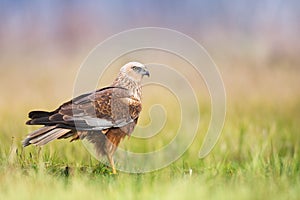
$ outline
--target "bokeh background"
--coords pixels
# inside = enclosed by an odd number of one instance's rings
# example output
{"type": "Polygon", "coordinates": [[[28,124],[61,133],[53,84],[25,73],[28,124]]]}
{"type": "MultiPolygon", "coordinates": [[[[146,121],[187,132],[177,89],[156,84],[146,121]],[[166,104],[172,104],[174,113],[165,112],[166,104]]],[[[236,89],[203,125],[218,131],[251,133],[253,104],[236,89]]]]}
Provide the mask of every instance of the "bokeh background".
{"type": "MultiPolygon", "coordinates": [[[[231,1],[219,0],[206,1],[198,0],[175,1],[171,0],[158,1],[154,0],[74,1],[47,0],[39,1],[13,0],[0,0],[0,159],[0,181],[4,183],[0,191],[12,198],[17,193],[31,199],[35,197],[40,200],[40,193],[24,189],[24,183],[32,188],[41,187],[42,197],[73,195],[80,189],[82,195],[90,196],[99,192],[113,198],[138,194],[142,197],[184,197],[196,195],[207,197],[223,198],[225,193],[229,199],[259,194],[266,198],[289,197],[296,199],[299,195],[300,111],[300,22],[300,1],[294,0],[235,0],[231,1]],[[114,34],[130,29],[148,26],[168,28],[185,33],[203,45],[219,68],[227,94],[227,116],[222,136],[212,154],[203,161],[197,158],[199,147],[203,138],[197,138],[191,149],[177,162],[163,171],[144,176],[122,175],[120,179],[115,180],[105,177],[98,182],[97,176],[103,172],[79,168],[89,162],[90,156],[79,143],[68,144],[68,141],[54,143],[46,147],[40,163],[37,150],[31,147],[23,154],[20,142],[25,135],[34,128],[24,126],[28,111],[34,109],[51,110],[72,97],[74,84],[79,67],[88,54],[96,45],[114,34]],[[79,182],[67,188],[62,187],[67,181],[57,178],[66,173],[64,166],[72,166],[78,169],[75,179],[79,182]],[[183,179],[188,172],[191,168],[196,177],[189,182],[183,179]],[[58,192],[54,193],[48,185],[49,181],[58,192]],[[35,169],[46,168],[43,172],[35,174],[35,169]],[[120,193],[113,193],[115,186],[119,187],[120,193]],[[86,184],[96,179],[96,184],[86,184]],[[139,186],[141,192],[137,192],[135,186],[139,186]],[[91,180],[80,179],[89,176],[91,180]],[[127,187],[128,179],[132,187],[127,187]],[[191,188],[199,193],[190,192],[191,188]],[[72,192],[65,193],[65,189],[72,192]]],[[[198,95],[206,94],[202,105],[203,123],[200,127],[199,133],[205,133],[210,117],[209,101],[207,91],[201,89],[198,95]]],[[[132,140],[123,142],[131,147],[151,149],[154,143],[142,146],[132,140]]],[[[166,128],[172,133],[174,127],[170,125],[166,128]]],[[[162,97],[153,100],[167,100],[162,97]]]]}
{"type": "Polygon", "coordinates": [[[235,96],[253,99],[268,98],[279,103],[283,100],[289,100],[295,96],[299,96],[299,76],[300,27],[299,23],[300,13],[300,4],[297,0],[285,1],[280,0],[248,1],[226,1],[222,0],[206,1],[189,0],[185,1],[141,1],[133,0],[129,1],[117,0],[112,2],[106,1],[28,1],[2,1],[0,5],[0,50],[1,90],[3,94],[0,99],[0,105],[6,105],[8,101],[12,104],[17,98],[19,104],[28,104],[28,98],[32,100],[32,95],[37,95],[38,100],[34,103],[42,102],[40,98],[60,98],[62,92],[66,98],[70,95],[72,84],[76,75],[76,71],[87,54],[100,42],[112,35],[128,29],[147,26],[163,27],[178,30],[192,37],[205,47],[219,67],[224,79],[229,101],[235,96]],[[40,87],[42,82],[52,81],[55,83],[47,82],[47,87],[51,87],[48,94],[46,89],[44,94],[33,94],[35,87],[40,87]],[[53,81],[53,75],[58,79],[53,81]]]}

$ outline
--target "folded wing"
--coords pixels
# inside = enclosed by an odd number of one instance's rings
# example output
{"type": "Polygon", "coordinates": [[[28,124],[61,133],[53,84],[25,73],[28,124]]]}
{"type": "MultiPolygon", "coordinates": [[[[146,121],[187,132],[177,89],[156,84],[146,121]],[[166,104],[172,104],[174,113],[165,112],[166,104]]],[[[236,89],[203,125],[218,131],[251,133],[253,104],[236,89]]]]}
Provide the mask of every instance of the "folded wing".
{"type": "Polygon", "coordinates": [[[107,87],[100,90],[77,97],[70,101],[63,104],[56,110],[52,112],[34,111],[29,113],[30,120],[26,123],[30,125],[38,125],[55,126],[59,128],[65,128],[75,130],[84,130],[88,131],[93,130],[101,130],[109,128],[117,128],[122,127],[137,120],[138,117],[141,110],[141,104],[140,100],[134,98],[132,94],[130,94],[129,90],[119,87],[107,87]]]}

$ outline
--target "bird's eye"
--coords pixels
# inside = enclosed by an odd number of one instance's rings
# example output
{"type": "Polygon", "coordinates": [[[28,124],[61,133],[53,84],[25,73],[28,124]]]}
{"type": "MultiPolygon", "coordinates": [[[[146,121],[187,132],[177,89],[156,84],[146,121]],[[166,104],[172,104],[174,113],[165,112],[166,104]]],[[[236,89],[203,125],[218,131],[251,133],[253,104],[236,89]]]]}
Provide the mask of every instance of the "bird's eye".
{"type": "Polygon", "coordinates": [[[132,69],[136,71],[140,68],[136,66],[133,66],[132,69]]]}

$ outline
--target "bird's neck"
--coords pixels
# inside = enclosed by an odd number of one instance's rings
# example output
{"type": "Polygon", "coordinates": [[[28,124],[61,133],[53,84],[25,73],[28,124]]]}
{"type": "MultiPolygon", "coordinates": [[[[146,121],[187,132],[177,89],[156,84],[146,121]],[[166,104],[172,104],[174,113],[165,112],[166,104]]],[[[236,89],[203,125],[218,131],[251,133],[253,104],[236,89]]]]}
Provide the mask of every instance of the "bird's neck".
{"type": "Polygon", "coordinates": [[[130,91],[134,97],[140,100],[141,98],[141,81],[136,81],[131,78],[120,74],[114,81],[111,86],[117,87],[121,87],[130,90],[130,91]]]}

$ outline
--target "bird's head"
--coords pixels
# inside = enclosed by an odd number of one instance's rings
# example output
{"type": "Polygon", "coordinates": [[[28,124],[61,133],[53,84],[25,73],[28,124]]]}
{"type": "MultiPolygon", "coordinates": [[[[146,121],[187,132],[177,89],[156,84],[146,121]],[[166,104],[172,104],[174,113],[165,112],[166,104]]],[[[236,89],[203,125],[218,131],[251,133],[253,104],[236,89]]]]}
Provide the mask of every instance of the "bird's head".
{"type": "Polygon", "coordinates": [[[125,76],[126,76],[131,79],[138,82],[142,80],[143,76],[147,75],[149,78],[150,74],[147,68],[142,64],[138,62],[130,62],[126,64],[120,69],[120,73],[125,76]]]}

